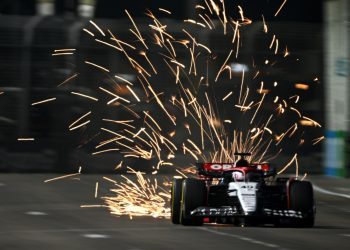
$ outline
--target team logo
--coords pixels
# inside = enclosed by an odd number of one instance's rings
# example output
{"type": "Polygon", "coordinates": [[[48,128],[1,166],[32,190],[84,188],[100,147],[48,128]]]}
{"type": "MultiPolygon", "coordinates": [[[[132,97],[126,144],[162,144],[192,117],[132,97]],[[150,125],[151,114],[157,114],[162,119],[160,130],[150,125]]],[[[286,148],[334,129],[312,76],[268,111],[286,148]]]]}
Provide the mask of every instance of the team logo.
{"type": "Polygon", "coordinates": [[[221,171],[229,170],[235,167],[234,164],[210,164],[209,167],[212,170],[223,170],[221,171]]]}

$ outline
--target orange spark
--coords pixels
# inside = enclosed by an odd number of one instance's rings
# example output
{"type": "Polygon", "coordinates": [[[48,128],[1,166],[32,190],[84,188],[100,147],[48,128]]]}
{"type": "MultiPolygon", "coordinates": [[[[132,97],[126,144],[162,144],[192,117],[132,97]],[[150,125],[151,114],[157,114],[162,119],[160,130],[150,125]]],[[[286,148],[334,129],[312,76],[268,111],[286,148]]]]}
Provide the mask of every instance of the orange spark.
{"type": "Polygon", "coordinates": [[[91,62],[87,61],[85,61],[85,63],[93,66],[100,69],[109,73],[110,71],[104,67],[101,66],[91,62]]]}
{"type": "Polygon", "coordinates": [[[33,141],[36,139],[32,138],[17,138],[17,141],[33,141]]]}
{"type": "Polygon", "coordinates": [[[162,8],[160,8],[157,10],[164,12],[168,14],[172,14],[170,11],[162,8]]]}
{"type": "Polygon", "coordinates": [[[137,97],[136,93],[131,89],[132,88],[127,85],[126,86],[127,88],[132,94],[139,103],[140,101],[140,100],[138,96],[137,97]]]}
{"type": "Polygon", "coordinates": [[[233,91],[230,91],[227,95],[222,98],[222,101],[224,101],[233,94],[233,91]]]}
{"type": "Polygon", "coordinates": [[[59,87],[64,84],[68,82],[78,76],[78,73],[75,73],[75,74],[66,79],[58,85],[56,86],[59,87]]]}
{"type": "Polygon", "coordinates": [[[133,19],[127,10],[125,10],[125,12],[128,16],[132,23],[136,31],[136,33],[133,32],[136,36],[141,42],[148,51],[148,48],[140,32],[135,23],[133,19]]]}
{"type": "Polygon", "coordinates": [[[263,26],[264,33],[268,33],[268,27],[265,21],[265,19],[263,15],[262,14],[263,26]]]}
{"type": "Polygon", "coordinates": [[[75,92],[70,92],[71,94],[80,96],[86,98],[96,101],[98,101],[98,99],[94,97],[86,95],[81,93],[75,92]]]}
{"type": "Polygon", "coordinates": [[[90,36],[94,37],[94,34],[90,31],[85,28],[83,28],[83,31],[90,35],[90,36]]]}
{"type": "Polygon", "coordinates": [[[75,53],[71,52],[63,52],[59,53],[53,53],[50,55],[55,56],[68,55],[72,55],[75,53]]]}
{"type": "Polygon", "coordinates": [[[293,86],[295,86],[295,88],[304,90],[308,90],[309,89],[309,85],[302,83],[297,83],[293,86]]]}
{"type": "Polygon", "coordinates": [[[284,0],[280,7],[279,8],[274,15],[276,17],[284,6],[286,4],[287,0],[284,0]]]}
{"type": "Polygon", "coordinates": [[[72,127],[69,128],[70,131],[76,130],[77,129],[88,124],[89,122],[90,124],[90,120],[89,120],[85,122],[76,126],[72,127]]]}
{"type": "Polygon", "coordinates": [[[277,173],[278,175],[282,173],[294,162],[296,162],[297,165],[297,154],[295,154],[291,160],[290,162],[289,162],[277,173]]]}
{"type": "Polygon", "coordinates": [[[102,30],[96,23],[91,20],[89,22],[104,36],[105,36],[105,34],[102,30]]]}
{"type": "Polygon", "coordinates": [[[95,41],[101,43],[110,47],[114,48],[119,51],[122,51],[122,49],[116,46],[104,41],[97,39],[95,39],[95,41]]]}
{"type": "Polygon", "coordinates": [[[77,172],[79,173],[75,173],[61,176],[49,179],[48,179],[44,181],[45,183],[57,180],[66,178],[79,175],[82,173],[77,172]]]}
{"type": "Polygon", "coordinates": [[[91,111],[88,112],[80,117],[72,123],[69,125],[69,128],[73,127],[74,125],[87,116],[91,114],[91,111]]]}
{"type": "Polygon", "coordinates": [[[120,149],[118,148],[112,148],[110,149],[109,149],[98,151],[92,153],[92,155],[103,154],[101,153],[111,152],[120,151],[120,149]]]}
{"type": "Polygon", "coordinates": [[[57,99],[58,98],[51,98],[47,99],[40,101],[32,103],[31,106],[33,106],[45,103],[53,101],[57,99]]]}
{"type": "Polygon", "coordinates": [[[313,140],[313,145],[315,145],[319,143],[320,142],[326,138],[323,136],[321,136],[321,137],[313,139],[312,142],[313,140]]]}

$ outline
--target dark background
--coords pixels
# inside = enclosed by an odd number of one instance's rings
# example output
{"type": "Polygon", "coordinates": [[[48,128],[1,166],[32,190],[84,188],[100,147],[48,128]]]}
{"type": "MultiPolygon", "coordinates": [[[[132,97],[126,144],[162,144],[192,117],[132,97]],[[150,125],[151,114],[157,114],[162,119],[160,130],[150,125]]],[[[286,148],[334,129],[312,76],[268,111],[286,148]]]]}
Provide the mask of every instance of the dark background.
{"type": "MultiPolygon", "coordinates": [[[[279,15],[277,17],[273,17],[275,13],[283,2],[283,0],[263,0],[257,1],[253,0],[233,0],[227,2],[227,10],[231,9],[235,9],[237,5],[243,6],[246,16],[252,17],[255,20],[260,19],[263,13],[266,20],[283,21],[289,21],[322,22],[322,1],[317,0],[315,1],[293,0],[287,1],[279,15]]],[[[183,19],[187,17],[187,13],[186,6],[188,6],[194,1],[182,0],[172,0],[166,1],[158,0],[143,0],[127,1],[105,0],[101,0],[97,2],[96,11],[96,18],[111,18],[115,19],[124,17],[124,9],[128,9],[135,17],[142,17],[146,9],[153,9],[164,8],[172,11],[172,18],[179,19],[183,19]]],[[[0,0],[0,13],[5,14],[35,15],[35,0],[0,0]]],[[[56,0],[56,10],[58,15],[62,15],[67,10],[73,11],[77,3],[77,0],[56,0]]]]}
{"type": "MultiPolygon", "coordinates": [[[[5,92],[0,98],[0,171],[12,172],[23,171],[43,171],[66,172],[74,171],[82,164],[88,172],[110,171],[123,158],[118,154],[107,154],[92,158],[91,153],[98,137],[101,117],[116,117],[124,114],[106,108],[105,105],[95,105],[93,109],[97,115],[93,117],[95,126],[72,133],[67,131],[67,127],[73,120],[91,109],[91,102],[71,96],[70,91],[96,93],[96,83],[109,80],[105,75],[98,75],[82,62],[87,59],[116,69],[117,73],[132,74],[126,63],[109,48],[103,47],[88,38],[81,28],[89,27],[88,19],[77,17],[76,12],[77,1],[56,1],[54,16],[42,18],[32,30],[28,31],[28,25],[35,21],[35,1],[18,1],[2,0],[0,4],[0,90],[5,92]],[[50,56],[54,49],[69,48],[78,48],[74,57],[56,58],[50,56]],[[78,71],[80,77],[67,87],[59,89],[55,86],[78,71]],[[57,101],[43,105],[31,107],[31,102],[57,96],[57,101]],[[35,142],[17,142],[18,137],[36,137],[35,142]]],[[[250,84],[258,84],[260,80],[286,82],[278,90],[279,94],[287,96],[292,92],[294,82],[312,82],[317,76],[319,80],[307,92],[299,91],[304,101],[301,108],[306,116],[312,117],[322,124],[324,120],[323,47],[322,1],[288,0],[277,17],[273,17],[283,1],[271,1],[259,0],[245,1],[226,1],[226,9],[231,16],[238,18],[237,5],[241,5],[246,17],[253,19],[254,24],[241,31],[244,44],[237,62],[251,65],[255,62],[260,63],[264,75],[250,84]],[[262,64],[267,59],[273,62],[277,57],[266,49],[271,41],[271,34],[277,34],[280,41],[280,51],[287,45],[292,54],[283,63],[271,68],[262,64]],[[270,36],[263,35],[261,28],[262,13],[269,24],[270,36]]],[[[102,27],[107,27],[127,40],[131,38],[129,33],[130,23],[125,14],[125,8],[129,11],[141,27],[145,19],[145,9],[151,9],[174,29],[174,34],[182,36],[181,28],[184,24],[182,20],[193,16],[195,1],[123,1],[101,0],[97,2],[94,20],[102,27]],[[165,15],[156,10],[160,7],[172,11],[172,15],[165,15]]],[[[322,144],[313,147],[310,143],[298,148],[297,141],[286,140],[283,153],[276,164],[285,163],[297,152],[300,157],[301,171],[322,172],[322,144]]],[[[201,34],[194,28],[192,32],[206,37],[208,46],[220,57],[225,57],[231,46],[230,41],[223,39],[221,33],[201,34]]],[[[305,129],[301,137],[307,139],[319,138],[323,133],[323,128],[316,130],[305,129]]],[[[227,83],[229,79],[223,79],[224,86],[212,90],[217,98],[221,98],[229,90],[227,83]]],[[[289,120],[281,122],[276,129],[282,130],[291,125],[289,120]]],[[[160,84],[173,80],[166,76],[158,79],[160,84]]],[[[146,170],[153,163],[141,163],[146,170]]],[[[225,117],[236,117],[228,110],[225,117]]],[[[155,62],[161,69],[162,63],[155,58],[155,62]]],[[[145,108],[153,109],[151,104],[143,104],[145,108]]],[[[220,67],[222,62],[218,61],[214,67],[220,67]]],[[[186,56],[186,52],[178,50],[181,55],[186,56]]],[[[244,126],[245,122],[243,118],[240,126],[244,126]]],[[[251,72],[247,79],[254,77],[251,72]]],[[[230,132],[234,128],[227,127],[230,132]]]]}

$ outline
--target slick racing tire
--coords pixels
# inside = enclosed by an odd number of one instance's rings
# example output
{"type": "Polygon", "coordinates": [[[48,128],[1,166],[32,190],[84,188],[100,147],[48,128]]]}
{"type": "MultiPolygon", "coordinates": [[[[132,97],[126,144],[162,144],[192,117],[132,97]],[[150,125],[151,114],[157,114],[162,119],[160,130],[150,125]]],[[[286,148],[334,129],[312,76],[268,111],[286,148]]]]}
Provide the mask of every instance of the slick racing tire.
{"type": "Polygon", "coordinates": [[[289,191],[289,201],[290,209],[297,211],[301,211],[305,216],[304,218],[293,221],[293,225],[300,227],[313,227],[315,219],[314,200],[313,188],[311,183],[307,181],[295,181],[290,184],[289,191]]]}
{"type": "Polygon", "coordinates": [[[183,181],[182,186],[181,210],[180,221],[182,225],[191,226],[199,226],[203,224],[203,218],[191,216],[191,211],[201,206],[205,206],[206,204],[207,193],[206,188],[205,182],[197,179],[188,178],[183,181]]]}
{"type": "Polygon", "coordinates": [[[173,179],[171,193],[171,220],[173,224],[180,224],[181,203],[182,187],[182,185],[183,179],[173,179]]]}

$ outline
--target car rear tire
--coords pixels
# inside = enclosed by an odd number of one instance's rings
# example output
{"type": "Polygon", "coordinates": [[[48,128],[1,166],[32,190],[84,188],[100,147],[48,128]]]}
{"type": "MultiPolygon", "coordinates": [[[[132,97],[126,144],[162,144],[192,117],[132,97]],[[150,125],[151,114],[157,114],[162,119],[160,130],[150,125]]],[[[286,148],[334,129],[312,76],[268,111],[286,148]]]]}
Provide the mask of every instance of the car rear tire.
{"type": "Polygon", "coordinates": [[[180,221],[182,225],[191,226],[199,226],[203,224],[203,218],[191,216],[191,211],[201,206],[206,206],[207,193],[206,186],[204,181],[196,179],[188,178],[183,181],[182,186],[181,212],[180,221]]]}
{"type": "Polygon", "coordinates": [[[306,216],[301,219],[296,219],[293,224],[300,227],[313,227],[315,219],[314,204],[314,199],[313,188],[311,183],[307,181],[295,181],[290,184],[289,191],[289,208],[296,211],[300,211],[306,216]]]}
{"type": "Polygon", "coordinates": [[[171,196],[171,220],[173,224],[180,224],[181,203],[182,187],[182,185],[183,179],[174,179],[172,183],[171,196]]]}

